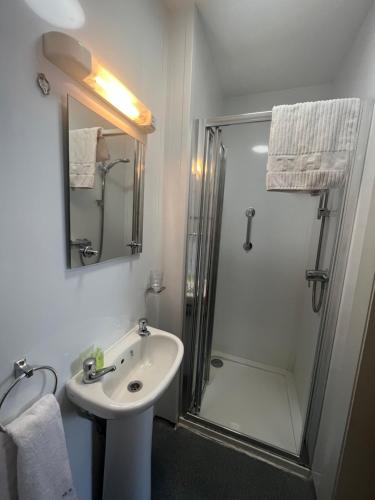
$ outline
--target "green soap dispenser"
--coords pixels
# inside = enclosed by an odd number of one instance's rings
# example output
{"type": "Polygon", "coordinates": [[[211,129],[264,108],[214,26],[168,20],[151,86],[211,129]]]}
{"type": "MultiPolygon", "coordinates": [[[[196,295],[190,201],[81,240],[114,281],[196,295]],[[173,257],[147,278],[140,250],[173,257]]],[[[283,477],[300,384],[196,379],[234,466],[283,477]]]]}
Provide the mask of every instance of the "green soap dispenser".
{"type": "Polygon", "coordinates": [[[95,351],[95,355],[94,356],[96,360],[96,366],[97,370],[100,369],[104,368],[104,353],[102,349],[103,348],[97,347],[95,351]]]}

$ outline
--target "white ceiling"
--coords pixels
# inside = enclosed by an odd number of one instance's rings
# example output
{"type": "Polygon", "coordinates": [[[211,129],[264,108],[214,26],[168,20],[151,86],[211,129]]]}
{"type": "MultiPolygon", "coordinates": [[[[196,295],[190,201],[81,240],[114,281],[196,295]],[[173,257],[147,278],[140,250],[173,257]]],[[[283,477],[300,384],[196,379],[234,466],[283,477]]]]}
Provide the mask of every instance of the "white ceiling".
{"type": "MultiPolygon", "coordinates": [[[[332,81],[336,75],[343,58],[348,51],[371,5],[374,0],[195,0],[204,22],[224,93],[228,95],[235,95],[313,85],[332,81]]],[[[185,3],[190,0],[166,0],[171,4],[185,3]]]]}

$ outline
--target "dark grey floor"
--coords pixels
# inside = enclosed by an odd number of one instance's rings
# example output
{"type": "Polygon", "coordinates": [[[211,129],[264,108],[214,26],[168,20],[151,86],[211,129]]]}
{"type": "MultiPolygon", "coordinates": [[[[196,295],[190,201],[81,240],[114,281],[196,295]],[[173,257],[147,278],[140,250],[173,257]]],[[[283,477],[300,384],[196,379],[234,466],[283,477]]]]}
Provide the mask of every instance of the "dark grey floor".
{"type": "Polygon", "coordinates": [[[154,425],[152,464],[152,500],[310,500],[316,500],[312,484],[245,455],[208,440],[182,428],[175,430],[169,423],[156,418],[154,425]]]}

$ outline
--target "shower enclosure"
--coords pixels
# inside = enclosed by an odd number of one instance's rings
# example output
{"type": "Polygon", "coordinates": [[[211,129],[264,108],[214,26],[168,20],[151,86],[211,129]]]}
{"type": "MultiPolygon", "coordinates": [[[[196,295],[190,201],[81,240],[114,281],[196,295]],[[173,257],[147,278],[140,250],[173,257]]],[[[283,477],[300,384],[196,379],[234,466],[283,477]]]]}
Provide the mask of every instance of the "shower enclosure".
{"type": "Polygon", "coordinates": [[[211,431],[236,443],[286,457],[303,464],[308,464],[315,440],[334,329],[343,281],[361,174],[362,159],[360,154],[353,155],[346,185],[341,189],[309,193],[266,192],[265,179],[271,112],[216,118],[206,123],[197,121],[194,127],[194,143],[191,173],[187,233],[184,341],[186,354],[184,367],[181,409],[183,421],[211,431]]]}

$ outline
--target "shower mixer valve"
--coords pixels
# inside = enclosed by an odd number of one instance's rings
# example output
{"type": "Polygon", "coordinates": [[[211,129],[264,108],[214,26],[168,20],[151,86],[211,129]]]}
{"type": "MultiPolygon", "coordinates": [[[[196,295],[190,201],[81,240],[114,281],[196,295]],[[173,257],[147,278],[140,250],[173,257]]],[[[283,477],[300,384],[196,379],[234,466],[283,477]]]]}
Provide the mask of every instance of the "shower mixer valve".
{"type": "Polygon", "coordinates": [[[86,238],[80,238],[70,242],[71,247],[78,247],[79,253],[84,257],[90,257],[94,256],[98,254],[98,251],[93,248],[92,246],[92,242],[86,238]]]}
{"type": "Polygon", "coordinates": [[[327,283],[329,280],[328,270],[306,270],[306,275],[305,275],[307,282],[308,280],[308,285],[310,288],[311,282],[315,283],[313,282],[327,283]]]}

